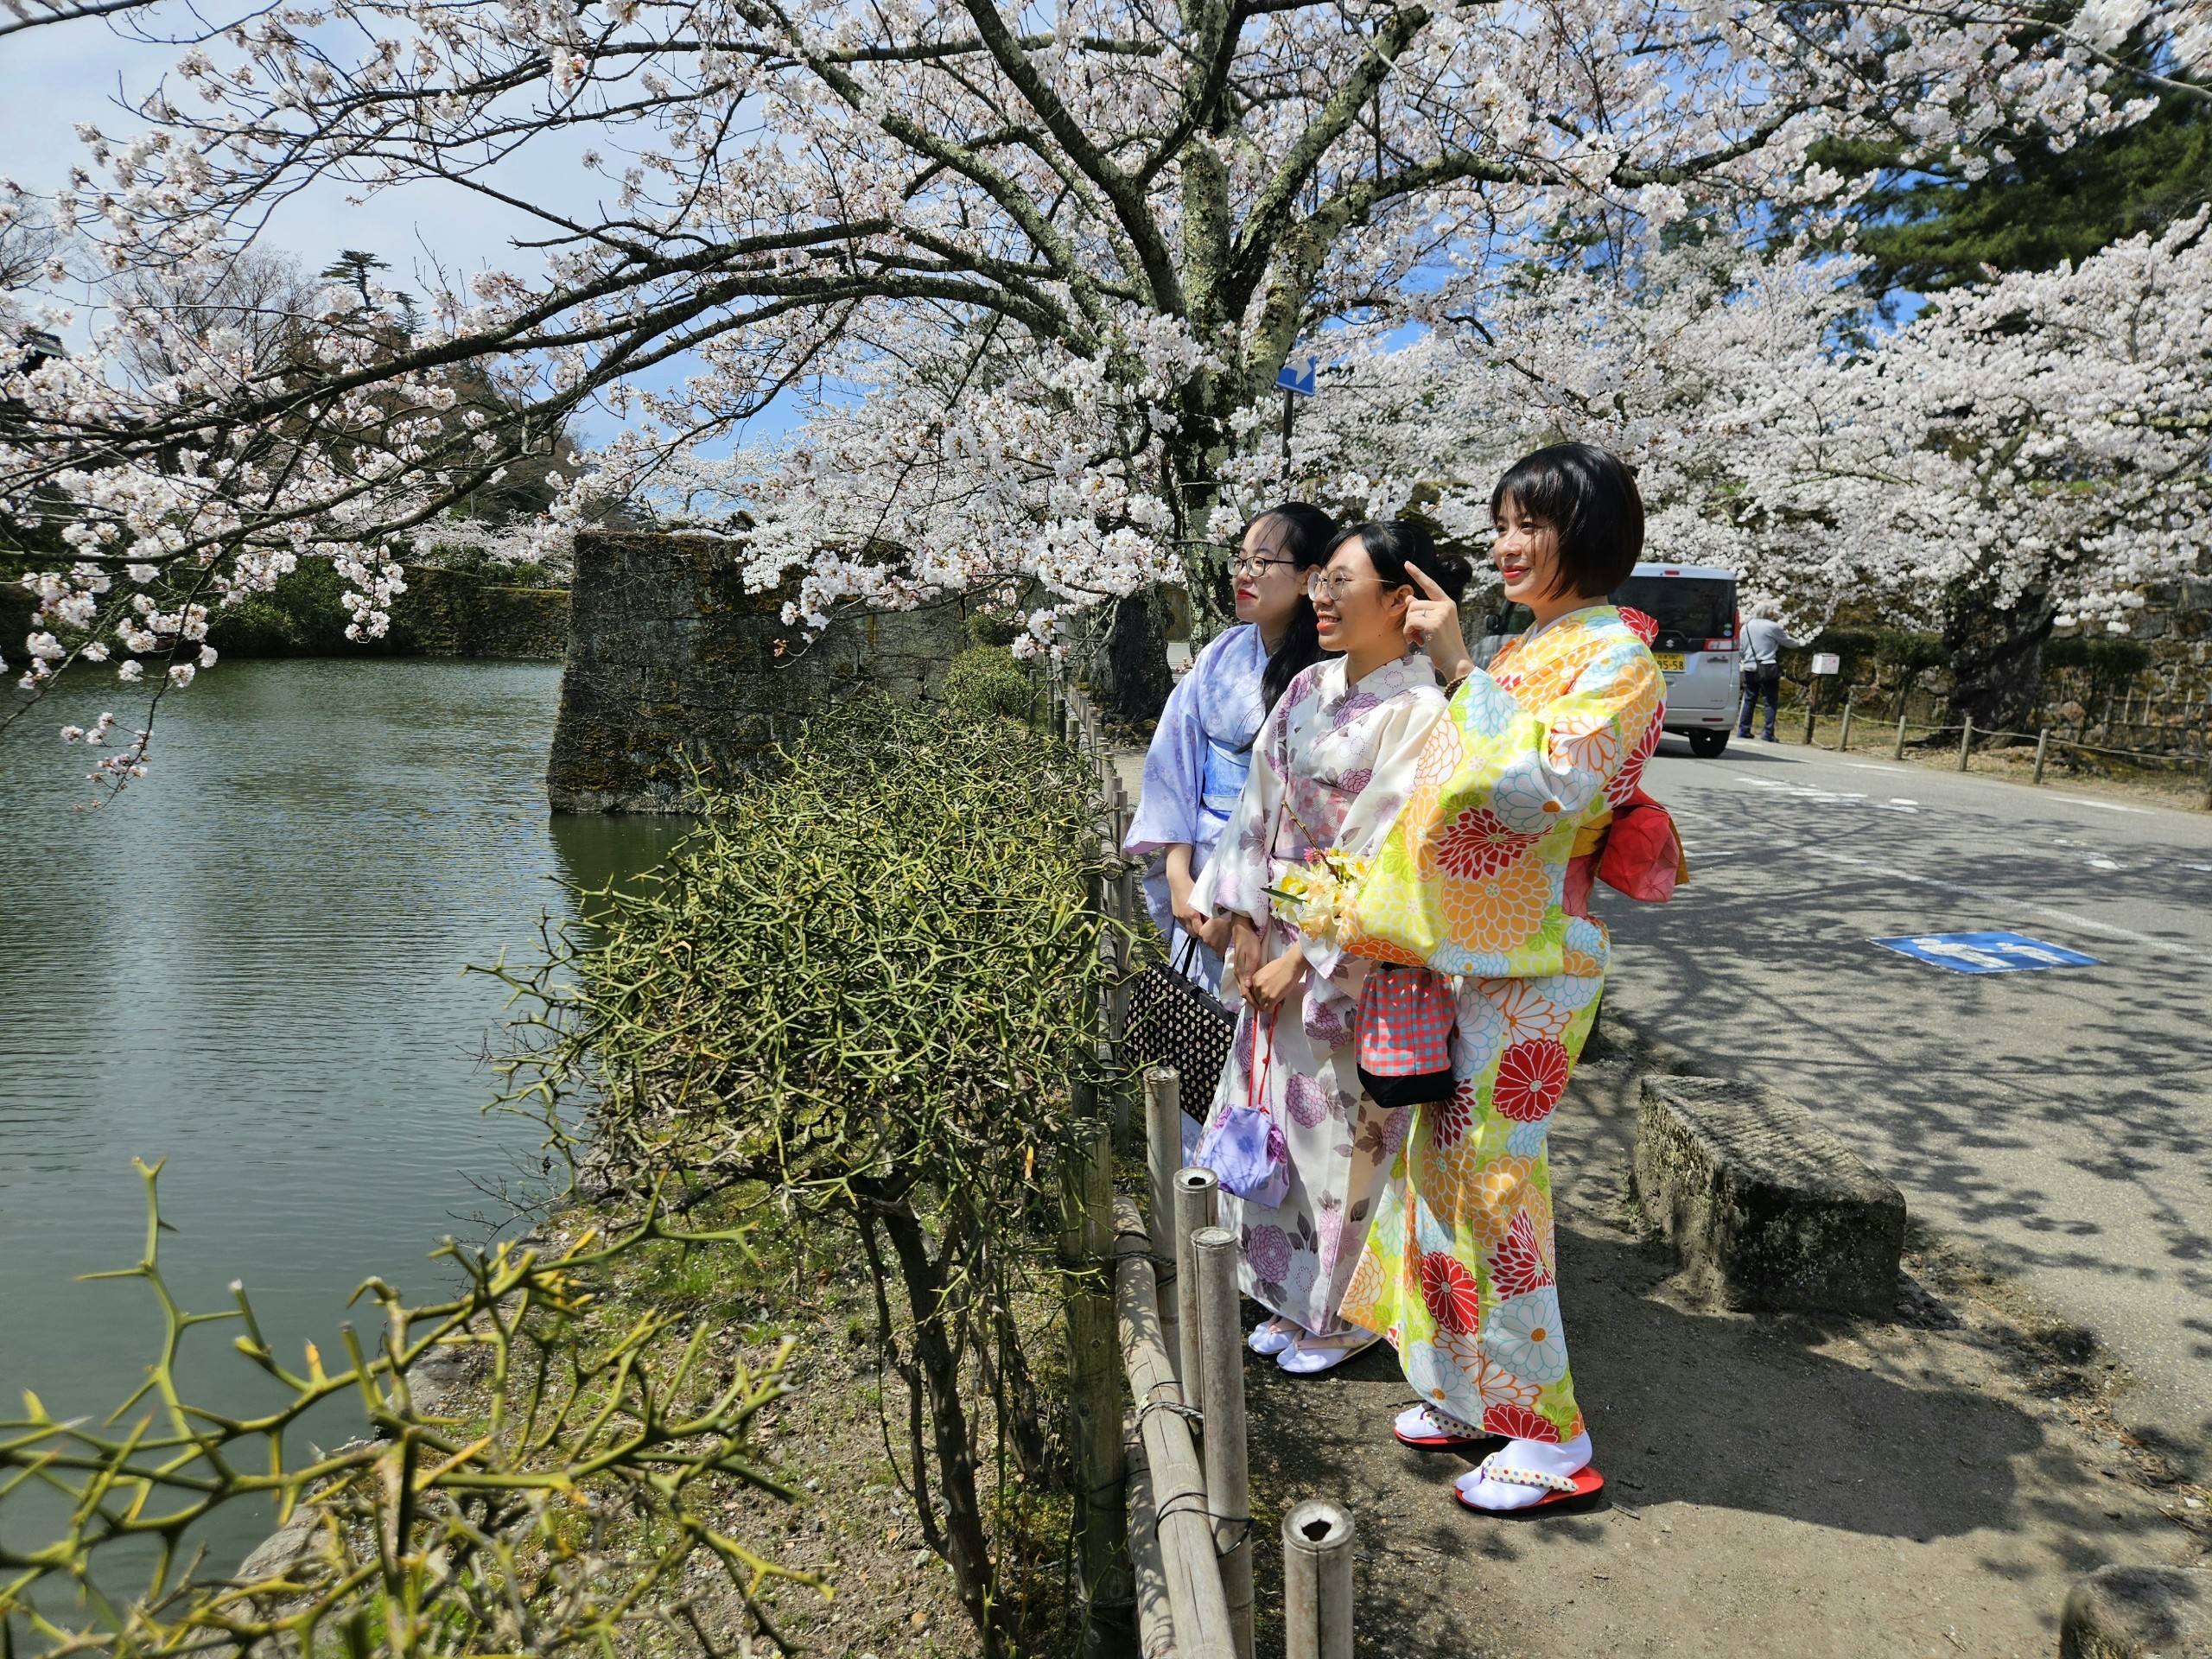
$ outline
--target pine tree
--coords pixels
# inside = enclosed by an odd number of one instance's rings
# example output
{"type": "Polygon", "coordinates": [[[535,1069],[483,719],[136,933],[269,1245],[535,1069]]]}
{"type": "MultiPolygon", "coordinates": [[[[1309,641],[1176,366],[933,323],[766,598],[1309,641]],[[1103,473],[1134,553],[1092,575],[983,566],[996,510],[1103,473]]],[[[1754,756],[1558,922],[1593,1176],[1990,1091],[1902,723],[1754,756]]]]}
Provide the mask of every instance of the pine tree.
{"type": "MultiPolygon", "coordinates": [[[[1864,280],[1871,291],[1885,299],[1986,281],[1995,272],[2054,268],[2063,260],[2078,261],[2117,239],[2167,227],[2212,200],[2212,102],[2168,94],[2147,118],[2118,131],[2083,140],[2060,154],[2031,139],[1996,146],[1986,174],[1973,179],[1956,163],[1892,168],[1855,216],[1855,250],[1872,261],[1864,280]]],[[[1827,156],[1829,165],[1878,165],[1883,156],[1866,146],[1837,147],[1827,156]]]]}
{"type": "MultiPolygon", "coordinates": [[[[365,308],[377,306],[369,284],[372,273],[391,269],[388,261],[368,251],[345,249],[317,275],[325,279],[345,283],[357,290],[365,308]]],[[[393,296],[403,325],[411,329],[416,322],[416,302],[413,295],[403,290],[394,290],[393,296]]]]}

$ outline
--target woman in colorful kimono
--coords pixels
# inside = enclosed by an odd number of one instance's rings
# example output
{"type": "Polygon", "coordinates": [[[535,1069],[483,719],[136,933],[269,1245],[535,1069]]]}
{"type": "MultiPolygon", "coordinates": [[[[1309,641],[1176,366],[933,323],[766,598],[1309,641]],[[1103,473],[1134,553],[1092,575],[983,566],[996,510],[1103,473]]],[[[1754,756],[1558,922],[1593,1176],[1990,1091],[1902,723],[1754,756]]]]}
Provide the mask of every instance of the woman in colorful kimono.
{"type": "Polygon", "coordinates": [[[1509,599],[1530,607],[1535,621],[1484,671],[1471,666],[1449,595],[1429,591],[1408,620],[1455,689],[1447,715],[1433,727],[1406,805],[1367,874],[1342,908],[1345,952],[1458,979],[1451,1099],[1417,1109],[1341,1304],[1344,1318],[1391,1341],[1408,1379],[1425,1401],[1396,1421],[1397,1438],[1416,1446],[1454,1449],[1503,1437],[1508,1444],[1455,1484],[1461,1503],[1484,1511],[1522,1509],[1601,1486],[1569,1369],[1555,1277],[1548,1124],[1593,1020],[1610,952],[1606,930],[1586,912],[1592,855],[1615,807],[1652,811],[1636,785],[1660,733],[1665,681],[1644,639],[1603,597],[1629,575],[1643,547],[1643,512],[1632,476],[1615,456],[1588,445],[1539,450],[1510,469],[1493,493],[1494,560],[1509,599]]]}
{"type": "Polygon", "coordinates": [[[1471,573],[1465,561],[1440,556],[1417,524],[1364,524],[1346,531],[1310,585],[1322,648],[1338,653],[1294,677],[1260,734],[1250,776],[1197,899],[1232,922],[1234,980],[1246,1001],[1207,1127],[1218,1135],[1234,1108],[1261,1109],[1281,1136],[1288,1186],[1275,1204],[1222,1192],[1222,1222],[1240,1236],[1242,1287],[1274,1316],[1253,1332],[1250,1345],[1294,1375],[1325,1371],[1375,1341],[1373,1333],[1345,1326],[1337,1311],[1411,1109],[1386,1111],[1366,1095],[1358,1074],[1354,1040],[1360,986],[1367,968],[1271,916],[1270,890],[1313,855],[1332,849],[1351,859],[1372,855],[1408,794],[1423,744],[1445,702],[1428,658],[1407,649],[1405,626],[1417,575],[1442,592],[1463,591],[1471,573]]]}
{"type": "Polygon", "coordinates": [[[1260,723],[1298,671],[1320,658],[1316,619],[1305,589],[1306,574],[1325,563],[1338,527],[1325,512],[1303,502],[1286,502],[1261,515],[1243,533],[1231,573],[1236,626],[1205,647],[1171,693],[1147,750],[1140,799],[1122,851],[1154,861],[1142,880],[1148,908],[1168,947],[1170,963],[1184,966],[1188,936],[1198,946],[1185,971],[1210,991],[1218,988],[1230,922],[1205,915],[1192,903],[1192,892],[1242,792],[1260,723]]]}

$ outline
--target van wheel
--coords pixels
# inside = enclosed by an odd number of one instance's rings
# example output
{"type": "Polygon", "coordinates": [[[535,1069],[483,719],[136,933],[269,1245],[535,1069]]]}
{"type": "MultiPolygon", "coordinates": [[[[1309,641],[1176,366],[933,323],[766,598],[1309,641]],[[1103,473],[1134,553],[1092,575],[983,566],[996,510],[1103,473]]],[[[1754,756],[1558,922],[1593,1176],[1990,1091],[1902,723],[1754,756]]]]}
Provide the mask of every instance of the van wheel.
{"type": "Polygon", "coordinates": [[[1693,754],[1697,757],[1708,759],[1720,756],[1726,748],[1730,734],[1727,731],[1696,730],[1686,734],[1693,754]]]}

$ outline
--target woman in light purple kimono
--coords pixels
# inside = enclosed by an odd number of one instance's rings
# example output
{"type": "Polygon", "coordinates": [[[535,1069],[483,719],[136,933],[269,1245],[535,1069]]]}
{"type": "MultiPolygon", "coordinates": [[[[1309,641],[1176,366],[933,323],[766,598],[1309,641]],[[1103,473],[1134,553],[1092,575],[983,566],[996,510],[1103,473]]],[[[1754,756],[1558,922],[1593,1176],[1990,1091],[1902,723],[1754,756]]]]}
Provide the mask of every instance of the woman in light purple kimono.
{"type": "Polygon", "coordinates": [[[1377,1338],[1340,1319],[1338,1309],[1413,1109],[1380,1107],[1365,1090],[1358,1072],[1354,1029],[1367,965],[1274,917],[1269,891],[1312,852],[1337,851],[1355,861],[1376,852],[1412,791],[1423,745],[1446,703],[1428,658],[1408,652],[1403,628],[1417,569],[1457,600],[1471,574],[1465,560],[1438,554],[1419,525],[1402,523],[1345,531],[1325,569],[1311,577],[1322,647],[1343,652],[1299,673],[1272,711],[1257,742],[1250,777],[1195,899],[1232,922],[1234,979],[1246,1002],[1206,1128],[1217,1134],[1234,1107],[1262,1109],[1285,1139],[1289,1189],[1276,1205],[1221,1192],[1222,1223],[1240,1236],[1242,1287],[1275,1316],[1252,1332],[1250,1345],[1295,1376],[1327,1370],[1377,1338]]]}
{"type": "Polygon", "coordinates": [[[1245,784],[1253,743],[1266,714],[1296,673],[1320,657],[1315,614],[1303,587],[1308,572],[1324,565],[1338,527],[1326,514],[1306,503],[1290,502],[1268,510],[1244,531],[1231,572],[1239,623],[1205,646],[1169,696],[1147,753],[1140,802],[1123,845],[1125,854],[1152,860],[1143,880],[1148,908],[1168,947],[1169,960],[1208,990],[1217,990],[1230,923],[1205,915],[1192,902],[1193,886],[1210,859],[1245,784]]]}

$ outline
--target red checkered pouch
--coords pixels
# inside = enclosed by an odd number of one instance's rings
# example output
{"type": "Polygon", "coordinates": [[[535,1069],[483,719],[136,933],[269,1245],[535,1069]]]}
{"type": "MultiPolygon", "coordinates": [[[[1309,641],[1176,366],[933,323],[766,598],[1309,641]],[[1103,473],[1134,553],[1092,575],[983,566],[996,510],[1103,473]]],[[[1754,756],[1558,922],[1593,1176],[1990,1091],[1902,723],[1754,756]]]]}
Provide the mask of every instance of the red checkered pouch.
{"type": "Polygon", "coordinates": [[[1449,1099],[1454,1090],[1449,1044],[1457,1014],[1449,981],[1428,969],[1377,966],[1369,973],[1363,988],[1357,1024],[1357,1060],[1359,1076],[1370,1096],[1381,1106],[1397,1107],[1449,1099]]]}

